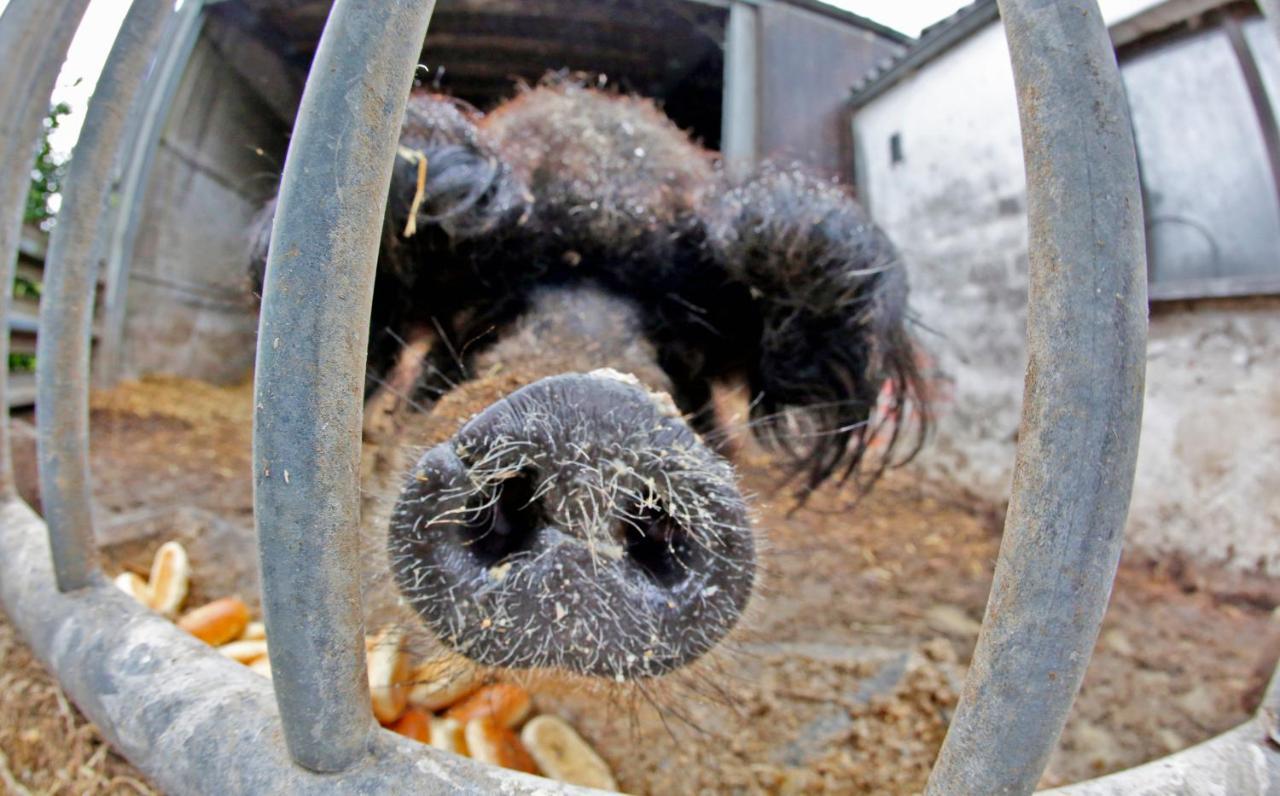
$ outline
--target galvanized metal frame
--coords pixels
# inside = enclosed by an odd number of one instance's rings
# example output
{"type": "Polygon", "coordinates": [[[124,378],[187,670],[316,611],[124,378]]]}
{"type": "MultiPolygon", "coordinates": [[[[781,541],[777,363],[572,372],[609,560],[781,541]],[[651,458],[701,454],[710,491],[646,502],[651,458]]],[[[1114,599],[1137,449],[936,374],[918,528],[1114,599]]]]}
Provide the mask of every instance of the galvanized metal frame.
{"type": "Polygon", "coordinates": [[[930,780],[928,793],[1030,793],[1040,778],[1062,730],[1093,650],[1119,561],[1135,469],[1143,403],[1147,312],[1145,246],[1136,154],[1127,103],[1107,29],[1095,0],[1000,0],[1017,89],[1028,185],[1030,280],[1028,310],[1028,364],[1011,499],[986,614],[957,710],[930,780]]]}
{"type": "MultiPolygon", "coordinates": [[[[187,793],[272,792],[368,793],[395,786],[427,793],[465,792],[570,793],[585,791],[451,757],[373,727],[371,719],[361,729],[357,753],[340,776],[314,774],[296,765],[283,739],[291,730],[283,728],[266,682],[136,604],[96,575],[91,525],[48,527],[13,492],[10,476],[0,508],[0,604],[36,654],[58,677],[63,688],[106,737],[166,791],[187,793]],[[55,575],[54,560],[65,566],[55,575]]],[[[99,82],[72,165],[57,242],[51,248],[44,319],[48,340],[42,350],[43,409],[42,486],[45,503],[77,501],[88,506],[87,445],[80,414],[87,403],[88,317],[94,285],[90,246],[96,211],[105,197],[110,167],[123,127],[121,116],[150,58],[169,0],[136,0],[99,82]]],[[[14,0],[0,23],[0,45],[29,45],[29,50],[9,49],[41,67],[34,72],[10,71],[0,83],[0,99],[28,113],[30,123],[3,139],[17,151],[20,138],[32,156],[6,160],[5,184],[21,186],[5,196],[19,219],[39,127],[53,82],[87,0],[14,0]]],[[[377,38],[376,12],[365,16],[348,45],[377,38]]],[[[367,97],[369,111],[390,91],[382,84],[367,97]]],[[[397,124],[403,110],[403,95],[399,106],[379,109],[397,124]]],[[[329,90],[347,83],[348,74],[331,75],[329,90]]],[[[385,197],[390,165],[377,191],[385,197]]],[[[321,703],[330,692],[323,688],[311,698],[321,703]]],[[[364,647],[358,638],[353,645],[362,660],[364,647]]]]}
{"type": "MultiPolygon", "coordinates": [[[[149,613],[93,574],[91,525],[55,506],[48,528],[13,494],[7,466],[0,470],[0,602],[33,649],[110,741],[163,788],[176,792],[371,792],[389,788],[427,792],[572,793],[577,789],[463,760],[376,729],[368,710],[359,601],[353,570],[361,382],[378,234],[401,114],[434,0],[337,1],[324,35],[290,148],[269,259],[258,355],[255,427],[255,500],[277,705],[265,681],[149,613]]],[[[1033,789],[1080,682],[1111,586],[1131,484],[1141,408],[1145,328],[1145,291],[1140,207],[1133,146],[1114,62],[1094,0],[1002,0],[1018,83],[1028,169],[1033,254],[1027,392],[1012,503],[988,611],[962,699],[930,784],[931,793],[1026,793],[1033,789]]],[[[136,0],[90,112],[96,124],[77,148],[63,222],[51,250],[52,269],[41,358],[42,476],[45,503],[88,502],[85,415],[92,275],[90,230],[122,128],[118,115],[155,46],[159,0],[136,0]]],[[[1280,788],[1280,677],[1253,723],[1159,763],[1066,790],[1071,793],[1185,792],[1206,775],[1264,793],[1280,788]]],[[[21,109],[26,126],[3,127],[5,147],[30,150],[56,70],[86,0],[14,0],[0,22],[0,45],[24,46],[47,71],[0,75],[0,106],[21,109]]],[[[14,202],[18,174],[25,189],[28,158],[8,159],[0,202],[14,202]]],[[[13,236],[0,247],[12,267],[13,236]]]]}
{"type": "Polygon", "coordinates": [[[318,774],[299,766],[290,758],[270,682],[224,656],[138,604],[109,583],[63,594],[56,589],[43,522],[19,499],[0,504],[0,603],[34,653],[57,677],[63,690],[113,747],[144,772],[162,792],[174,794],[245,795],[421,793],[430,796],[465,793],[523,796],[594,793],[453,756],[387,731],[369,732],[361,759],[341,774],[318,774]]]}
{"type": "Polygon", "coordinates": [[[758,146],[760,128],[759,107],[760,79],[760,13],[756,5],[740,0],[735,0],[729,6],[725,35],[724,76],[721,145],[721,153],[728,170],[733,176],[744,176],[756,167],[759,156],[758,146]]]}
{"type": "Polygon", "coordinates": [[[272,233],[261,308],[255,379],[254,452],[254,502],[262,571],[263,603],[273,670],[289,674],[277,681],[277,697],[291,753],[300,764],[317,771],[341,771],[361,758],[374,723],[368,695],[358,561],[360,428],[365,364],[375,265],[399,130],[435,0],[412,0],[383,4],[337,0],[330,14],[304,91],[285,164],[272,233]]]}
{"type": "Polygon", "coordinates": [[[88,0],[11,0],[0,19],[0,49],[11,64],[27,64],[29,69],[9,68],[0,70],[0,108],[6,109],[0,116],[0,268],[3,285],[0,290],[0,361],[6,365],[0,372],[0,405],[6,413],[0,420],[0,500],[15,496],[7,416],[7,369],[12,292],[26,198],[36,154],[36,143],[58,73],[88,0]]]}
{"type": "Polygon", "coordinates": [[[38,455],[43,502],[59,590],[69,591],[90,585],[97,574],[88,457],[88,391],[91,330],[97,268],[93,255],[98,220],[110,188],[111,171],[134,93],[142,84],[162,28],[173,7],[172,0],[136,0],[131,5],[95,89],[69,171],[58,223],[52,234],[45,266],[37,355],[38,455]]]}
{"type": "Polygon", "coordinates": [[[151,75],[136,103],[137,116],[120,157],[115,202],[104,225],[106,232],[100,345],[96,357],[94,379],[99,386],[109,386],[119,380],[124,365],[123,355],[129,279],[147,183],[171,105],[207,17],[207,7],[223,0],[188,0],[170,17],[151,75]]]}

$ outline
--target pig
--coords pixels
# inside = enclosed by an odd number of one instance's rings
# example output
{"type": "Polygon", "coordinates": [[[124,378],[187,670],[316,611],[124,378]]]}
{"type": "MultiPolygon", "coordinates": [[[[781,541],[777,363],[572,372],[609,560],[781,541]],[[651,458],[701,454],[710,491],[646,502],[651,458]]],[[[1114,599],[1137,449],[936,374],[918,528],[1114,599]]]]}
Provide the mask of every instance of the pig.
{"type": "MultiPolygon", "coordinates": [[[[388,200],[370,329],[365,430],[369,484],[390,470],[397,482],[385,510],[368,509],[383,525],[379,539],[397,598],[439,643],[479,665],[509,670],[551,670],[612,682],[662,677],[707,655],[741,620],[757,583],[758,536],[728,458],[712,395],[716,385],[741,386],[750,396],[750,428],[757,441],[785,462],[801,498],[829,481],[855,478],[863,486],[919,450],[925,428],[901,434],[901,417],[924,401],[908,322],[905,270],[893,246],[846,189],[795,166],[766,165],[748,179],[729,180],[712,153],[697,145],[648,100],[598,90],[562,77],[525,89],[487,115],[448,97],[415,91],[409,100],[388,200]]],[[[251,270],[260,282],[265,269],[273,205],[266,206],[252,239],[251,270]]]]}

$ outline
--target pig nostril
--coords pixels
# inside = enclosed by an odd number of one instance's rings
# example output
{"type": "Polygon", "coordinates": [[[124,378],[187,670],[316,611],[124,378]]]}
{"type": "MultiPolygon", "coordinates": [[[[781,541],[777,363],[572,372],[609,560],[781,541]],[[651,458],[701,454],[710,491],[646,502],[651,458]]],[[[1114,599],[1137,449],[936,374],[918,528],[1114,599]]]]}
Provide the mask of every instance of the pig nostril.
{"type": "Polygon", "coordinates": [[[524,471],[502,482],[491,497],[471,510],[462,530],[466,547],[482,566],[490,567],[499,564],[514,555],[533,548],[538,530],[546,521],[535,499],[536,483],[532,472],[524,471]]]}
{"type": "Polygon", "coordinates": [[[680,418],[672,416],[642,388],[612,376],[567,374],[524,386],[469,420],[451,440],[426,451],[405,483],[389,524],[388,551],[400,593],[441,642],[482,665],[516,669],[556,669],[618,681],[655,677],[674,670],[704,655],[734,628],[751,595],[755,574],[755,548],[747,511],[729,465],[704,446],[680,418]]]}
{"type": "Polygon", "coordinates": [[[624,547],[626,556],[658,585],[669,588],[687,577],[690,569],[686,563],[688,543],[683,529],[662,509],[640,508],[628,515],[624,523],[624,547]]]}

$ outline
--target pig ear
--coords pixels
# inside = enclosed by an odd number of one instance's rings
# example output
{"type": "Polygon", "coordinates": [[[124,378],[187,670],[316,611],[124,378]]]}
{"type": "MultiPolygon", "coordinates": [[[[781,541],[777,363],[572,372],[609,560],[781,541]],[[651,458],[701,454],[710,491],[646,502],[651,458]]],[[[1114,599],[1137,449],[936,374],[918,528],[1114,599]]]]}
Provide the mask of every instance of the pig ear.
{"type": "Polygon", "coordinates": [[[446,97],[421,93],[410,96],[392,180],[387,213],[391,234],[400,240],[441,233],[453,243],[491,234],[521,223],[527,215],[533,199],[526,187],[477,125],[480,114],[465,103],[446,97]]]}
{"type": "MultiPolygon", "coordinates": [[[[475,124],[480,114],[459,101],[435,95],[413,94],[408,102],[388,196],[381,253],[378,264],[379,273],[410,284],[414,281],[413,269],[418,261],[401,249],[420,250],[443,249],[458,243],[515,228],[526,219],[533,197],[475,124]]],[[[250,275],[256,290],[261,291],[276,203],[273,197],[252,221],[249,238],[250,275]]]]}
{"type": "Polygon", "coordinates": [[[926,414],[914,347],[906,329],[906,280],[901,261],[888,240],[845,189],[797,170],[769,167],[749,181],[718,194],[705,217],[711,255],[731,278],[748,286],[763,330],[746,377],[755,397],[752,407],[753,429],[763,444],[790,455],[804,480],[802,494],[806,494],[833,476],[845,479],[862,470],[867,485],[889,466],[912,458],[924,438],[926,414]],[[900,431],[908,411],[914,411],[914,441],[906,444],[900,431]],[[867,464],[867,451],[875,443],[874,464],[867,464]]]}

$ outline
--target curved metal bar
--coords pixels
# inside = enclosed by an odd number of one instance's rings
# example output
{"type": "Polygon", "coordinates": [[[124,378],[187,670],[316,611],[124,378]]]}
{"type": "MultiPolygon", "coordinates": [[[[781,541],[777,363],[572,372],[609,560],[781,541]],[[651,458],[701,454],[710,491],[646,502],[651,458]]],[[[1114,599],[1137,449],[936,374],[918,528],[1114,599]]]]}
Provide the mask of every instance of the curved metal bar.
{"type": "Polygon", "coordinates": [[[0,70],[0,128],[0,281],[0,365],[0,457],[0,495],[7,497],[15,494],[8,426],[7,370],[12,291],[26,199],[36,152],[35,146],[58,73],[88,0],[12,0],[0,16],[0,53],[4,53],[7,66],[0,70]]]}
{"type": "Polygon", "coordinates": [[[0,607],[75,704],[99,728],[108,742],[140,769],[162,792],[198,796],[321,794],[325,795],[407,793],[435,796],[463,793],[521,796],[586,796],[599,793],[488,765],[447,753],[381,729],[369,734],[365,763],[338,774],[316,774],[293,764],[285,744],[269,680],[232,661],[107,584],[65,594],[56,590],[44,523],[19,499],[0,502],[0,607]]]}
{"type": "Polygon", "coordinates": [[[1149,763],[1095,779],[1044,792],[1045,796],[1199,796],[1206,793],[1227,793],[1240,796],[1275,796],[1280,793],[1280,666],[1276,667],[1254,719],[1197,745],[1149,763]]]}
{"type": "Polygon", "coordinates": [[[59,222],[53,231],[46,261],[37,350],[37,417],[40,484],[58,587],[65,592],[91,585],[98,571],[92,516],[92,502],[88,456],[88,394],[91,331],[96,277],[94,246],[97,224],[110,188],[112,169],[125,125],[127,112],[154,55],[162,28],[173,7],[172,0],[133,0],[95,88],[68,171],[59,222]]]}
{"type": "Polygon", "coordinates": [[[1270,737],[1276,731],[1268,727],[1264,718],[1260,716],[1236,728],[1183,751],[1149,763],[1092,780],[1042,792],[1042,796],[1203,796],[1207,794],[1230,794],[1234,796],[1274,796],[1280,792],[1280,745],[1270,737]]]}
{"type": "Polygon", "coordinates": [[[299,764],[316,771],[343,771],[364,756],[373,724],[366,677],[358,557],[358,491],[363,379],[375,264],[399,131],[434,0],[376,2],[338,0],[330,13],[304,93],[284,169],[268,259],[257,347],[254,436],[255,503],[265,612],[277,699],[290,752],[299,764]]]}
{"type": "Polygon", "coordinates": [[[1010,507],[985,619],[959,704],[928,786],[931,795],[1031,793],[1062,729],[1094,646],[1118,563],[1135,468],[1143,399],[1147,307],[1142,212],[1135,150],[1124,92],[1105,24],[1094,0],[1000,0],[1018,91],[1028,186],[1031,269],[1028,316],[1029,360],[1010,507]]]}
{"type": "Polygon", "coordinates": [[[102,387],[112,386],[121,377],[129,281],[142,206],[159,143],[184,72],[203,29],[207,14],[205,0],[186,0],[171,18],[170,28],[164,32],[155,66],[143,90],[145,94],[137,103],[138,118],[124,155],[113,215],[105,225],[105,260],[99,343],[95,356],[95,383],[102,387]]]}

